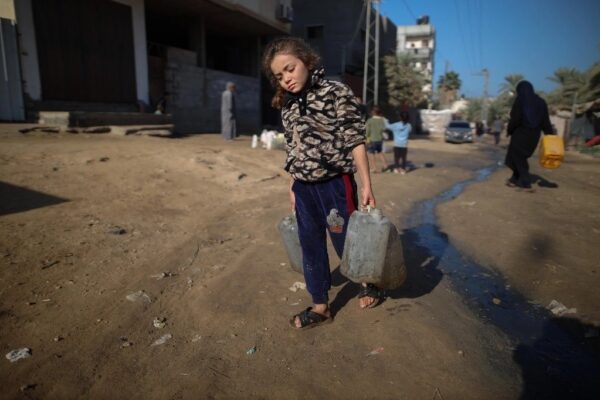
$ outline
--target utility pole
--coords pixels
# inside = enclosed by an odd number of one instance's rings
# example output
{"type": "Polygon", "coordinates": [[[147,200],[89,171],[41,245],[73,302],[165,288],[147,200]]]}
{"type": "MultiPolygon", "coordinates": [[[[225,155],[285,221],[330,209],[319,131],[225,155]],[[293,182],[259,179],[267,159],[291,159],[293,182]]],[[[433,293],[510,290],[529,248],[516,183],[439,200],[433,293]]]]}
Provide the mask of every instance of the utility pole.
{"type": "Polygon", "coordinates": [[[480,76],[484,76],[484,84],[482,102],[481,117],[481,121],[485,124],[487,123],[488,111],[488,101],[489,79],[490,77],[488,68],[484,68],[480,73],[473,74],[473,75],[480,76]]]}
{"type": "Polygon", "coordinates": [[[380,30],[379,0],[365,0],[367,8],[365,23],[365,46],[363,76],[363,100],[366,105],[378,105],[379,87],[379,44],[380,40],[379,35],[380,30]]]}

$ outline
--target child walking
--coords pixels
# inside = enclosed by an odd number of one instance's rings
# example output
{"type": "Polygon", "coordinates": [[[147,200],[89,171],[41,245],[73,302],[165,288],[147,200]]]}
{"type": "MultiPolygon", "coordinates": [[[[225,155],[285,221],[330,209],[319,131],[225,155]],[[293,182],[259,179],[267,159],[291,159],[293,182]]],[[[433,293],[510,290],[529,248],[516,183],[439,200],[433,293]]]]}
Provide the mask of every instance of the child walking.
{"type": "Polygon", "coordinates": [[[400,112],[400,121],[390,124],[386,120],[386,129],[393,131],[394,143],[394,173],[401,173],[402,175],[406,174],[408,138],[411,132],[412,128],[411,124],[409,122],[409,116],[407,112],[400,112]]]}
{"type": "Polygon", "coordinates": [[[386,168],[386,161],[383,152],[383,132],[385,129],[385,120],[380,108],[378,106],[374,106],[371,112],[373,116],[367,120],[366,125],[367,150],[369,157],[369,161],[374,165],[370,172],[375,172],[379,171],[383,172],[386,168]],[[377,162],[377,158],[381,163],[381,169],[378,169],[377,162]]]}
{"type": "MultiPolygon", "coordinates": [[[[354,177],[356,171],[360,177],[361,184],[360,205],[375,207],[375,198],[372,191],[365,145],[364,117],[360,113],[359,103],[349,87],[341,83],[324,79],[324,70],[320,66],[320,56],[305,42],[300,38],[286,37],[273,40],[265,49],[262,62],[264,72],[277,90],[271,104],[280,110],[285,133],[287,154],[285,169],[290,175],[289,194],[292,207],[296,214],[303,260],[304,277],[314,305],[292,317],[289,324],[298,329],[313,327],[331,321],[328,292],[331,286],[331,279],[326,242],[327,230],[337,254],[341,259],[349,217],[358,205],[357,187],[354,177]]],[[[381,300],[381,291],[372,285],[362,285],[359,296],[361,308],[376,306],[381,300]]]]}

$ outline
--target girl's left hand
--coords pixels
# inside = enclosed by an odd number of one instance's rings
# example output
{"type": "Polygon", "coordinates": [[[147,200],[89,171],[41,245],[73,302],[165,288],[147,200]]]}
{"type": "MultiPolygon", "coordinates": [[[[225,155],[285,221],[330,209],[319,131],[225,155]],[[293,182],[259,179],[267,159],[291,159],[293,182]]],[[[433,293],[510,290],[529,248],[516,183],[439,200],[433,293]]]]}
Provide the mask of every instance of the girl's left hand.
{"type": "Polygon", "coordinates": [[[375,208],[376,206],[376,201],[371,188],[370,186],[366,186],[361,188],[361,206],[364,207],[370,206],[371,208],[375,208]]]}

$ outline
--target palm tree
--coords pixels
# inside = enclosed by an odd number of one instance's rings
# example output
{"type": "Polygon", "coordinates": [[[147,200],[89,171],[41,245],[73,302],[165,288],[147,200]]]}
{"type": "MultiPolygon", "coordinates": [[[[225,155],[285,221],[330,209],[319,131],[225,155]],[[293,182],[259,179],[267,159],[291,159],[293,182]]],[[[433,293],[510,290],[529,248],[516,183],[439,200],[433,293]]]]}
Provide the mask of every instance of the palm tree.
{"type": "Polygon", "coordinates": [[[555,108],[566,108],[571,107],[572,103],[574,102],[583,100],[588,97],[587,89],[588,79],[589,75],[574,68],[569,68],[564,67],[556,69],[553,75],[547,78],[551,81],[557,84],[557,88],[548,95],[549,104],[555,108]]]}
{"type": "Polygon", "coordinates": [[[520,81],[524,80],[524,76],[521,74],[511,74],[504,77],[504,82],[500,84],[500,95],[506,95],[513,96],[516,92],[516,87],[520,81]]]}
{"type": "Polygon", "coordinates": [[[448,71],[443,75],[439,77],[438,84],[438,88],[448,91],[457,91],[461,88],[462,82],[460,78],[458,73],[454,71],[448,71]]]}

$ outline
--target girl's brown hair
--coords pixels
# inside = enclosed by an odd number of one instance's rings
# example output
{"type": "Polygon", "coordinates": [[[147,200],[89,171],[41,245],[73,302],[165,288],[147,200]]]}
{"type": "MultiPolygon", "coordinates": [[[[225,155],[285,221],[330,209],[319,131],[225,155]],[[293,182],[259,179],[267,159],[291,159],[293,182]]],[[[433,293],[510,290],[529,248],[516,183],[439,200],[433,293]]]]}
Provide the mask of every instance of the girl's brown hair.
{"type": "Polygon", "coordinates": [[[293,55],[302,61],[305,65],[309,72],[313,71],[320,65],[321,59],[318,53],[307,44],[303,39],[295,37],[281,37],[270,42],[266,47],[263,53],[262,62],[262,68],[264,73],[276,91],[271,103],[273,107],[278,109],[282,108],[285,91],[278,82],[271,69],[271,64],[275,56],[281,54],[293,55]]]}

